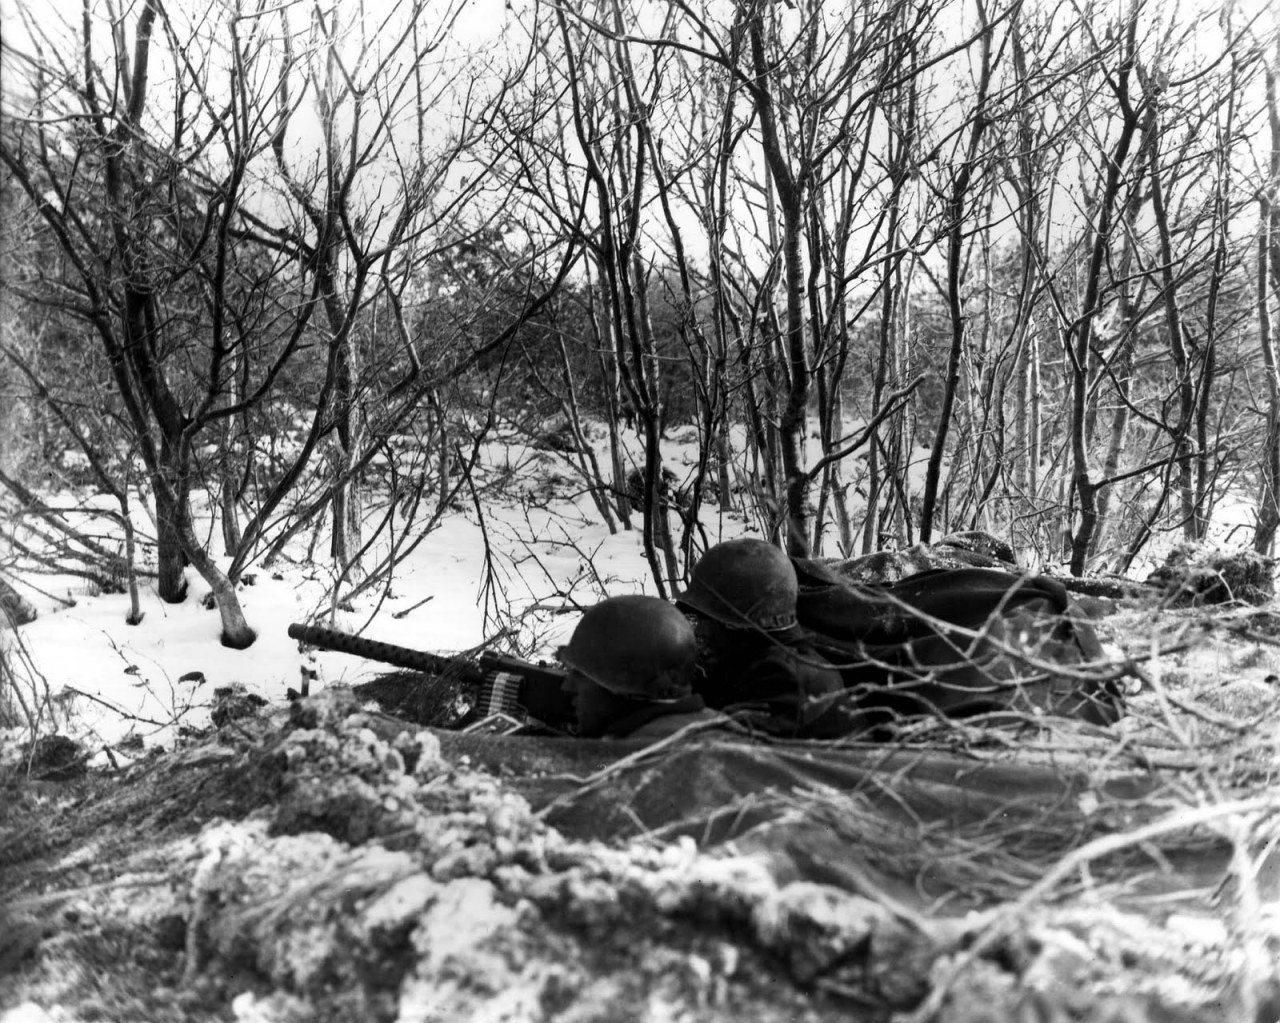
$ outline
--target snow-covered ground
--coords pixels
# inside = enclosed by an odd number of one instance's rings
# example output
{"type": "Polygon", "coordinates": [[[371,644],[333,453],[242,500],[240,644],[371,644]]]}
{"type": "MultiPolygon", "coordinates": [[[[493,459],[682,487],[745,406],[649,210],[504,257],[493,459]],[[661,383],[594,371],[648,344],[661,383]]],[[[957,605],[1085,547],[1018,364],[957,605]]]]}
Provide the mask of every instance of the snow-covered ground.
{"type": "MultiPolygon", "coordinates": [[[[39,677],[32,683],[49,688],[64,719],[56,725],[94,748],[115,747],[132,733],[149,745],[170,745],[182,726],[205,726],[214,690],[237,683],[271,701],[283,701],[288,687],[298,688],[305,668],[319,671],[312,688],[365,681],[389,667],[331,651],[304,653],[286,633],[289,623],[309,621],[415,649],[451,653],[480,646],[511,625],[517,629],[498,646],[526,656],[550,656],[572,631],[580,609],[607,595],[655,591],[637,527],[610,535],[560,456],[493,445],[481,461],[490,468],[518,463],[523,469],[507,495],[483,507],[483,519],[462,500],[395,570],[389,585],[374,586],[343,610],[332,610],[331,574],[326,563],[302,561],[308,536],[272,567],[251,566],[239,591],[243,609],[259,639],[241,652],[221,646],[219,614],[204,600],[210,589],[193,569],[186,570],[190,593],[182,605],[160,602],[153,584],[142,583],[142,623],[126,625],[130,599],[124,594],[92,594],[71,577],[29,576],[42,593],[15,580],[40,613],[15,636],[0,632],[0,643],[22,642],[39,677]],[[52,594],[75,600],[71,608],[52,594]]],[[[711,543],[750,531],[745,515],[717,518],[712,507],[705,523],[711,543]]],[[[690,445],[675,441],[667,454],[677,472],[695,457],[690,445]]],[[[367,519],[376,521],[382,510],[371,500],[367,519]]],[[[323,538],[314,549],[328,551],[323,538]]]]}

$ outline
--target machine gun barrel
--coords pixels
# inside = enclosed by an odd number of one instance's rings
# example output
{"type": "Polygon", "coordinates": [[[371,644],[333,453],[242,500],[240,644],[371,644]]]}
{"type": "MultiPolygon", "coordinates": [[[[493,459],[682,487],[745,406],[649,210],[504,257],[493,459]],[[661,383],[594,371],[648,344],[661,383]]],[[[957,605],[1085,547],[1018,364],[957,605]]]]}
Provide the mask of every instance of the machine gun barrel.
{"type": "Polygon", "coordinates": [[[575,720],[572,700],[561,688],[566,673],[557,667],[529,662],[516,657],[485,650],[476,661],[460,657],[448,657],[360,637],[319,626],[292,623],[288,628],[289,637],[315,646],[436,676],[448,675],[475,686],[479,694],[478,710],[484,715],[517,713],[551,725],[565,726],[575,720]]]}
{"type": "Polygon", "coordinates": [[[353,635],[319,626],[294,623],[288,626],[289,637],[315,646],[433,675],[449,673],[468,680],[479,682],[484,678],[485,671],[463,658],[447,657],[353,635]]]}

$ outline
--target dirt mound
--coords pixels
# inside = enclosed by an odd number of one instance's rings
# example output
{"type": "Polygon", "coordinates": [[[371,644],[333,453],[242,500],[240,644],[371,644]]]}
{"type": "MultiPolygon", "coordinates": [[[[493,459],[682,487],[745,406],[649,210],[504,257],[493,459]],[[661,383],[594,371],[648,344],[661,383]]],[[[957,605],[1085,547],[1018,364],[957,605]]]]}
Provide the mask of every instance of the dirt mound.
{"type": "Polygon", "coordinates": [[[1274,983],[1275,922],[1253,917],[1248,936],[1206,918],[1153,920],[1113,909],[1082,884],[1073,900],[1025,898],[956,917],[915,912],[886,899],[786,874],[747,841],[702,851],[691,837],[609,843],[566,838],[495,769],[483,770],[437,734],[362,711],[347,693],[333,692],[266,716],[236,719],[202,742],[135,766],[119,777],[93,776],[59,785],[10,781],[0,805],[0,899],[8,909],[0,934],[0,1009],[60,1007],[70,1018],[172,1020],[804,1020],[887,1019],[907,1011],[950,1020],[1114,1018],[1157,1019],[1264,1018],[1274,983]]]}

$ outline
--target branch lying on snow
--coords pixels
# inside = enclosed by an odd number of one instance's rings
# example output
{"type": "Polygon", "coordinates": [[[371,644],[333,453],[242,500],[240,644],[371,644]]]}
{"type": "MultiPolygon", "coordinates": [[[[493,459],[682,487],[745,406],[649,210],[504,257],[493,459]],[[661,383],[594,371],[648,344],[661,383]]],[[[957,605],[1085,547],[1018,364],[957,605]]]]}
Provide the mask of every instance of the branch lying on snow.
{"type": "Polygon", "coordinates": [[[0,724],[9,709],[6,705],[11,697],[26,722],[33,748],[47,721],[57,730],[56,711],[49,684],[36,665],[20,630],[0,628],[0,724]]]}
{"type": "MultiPolygon", "coordinates": [[[[88,552],[103,560],[110,571],[123,575],[125,569],[123,556],[107,549],[63,519],[58,509],[50,507],[18,481],[0,470],[0,483],[18,499],[25,511],[35,515],[71,540],[82,545],[88,552]]],[[[119,513],[104,509],[94,509],[92,514],[104,516],[118,522],[122,519],[119,513]]]]}
{"type": "MultiPolygon", "coordinates": [[[[68,589],[66,596],[60,596],[45,589],[31,582],[28,577],[20,580],[23,586],[35,593],[50,600],[64,608],[74,608],[77,604],[77,600],[68,589]]],[[[79,578],[88,578],[90,573],[72,572],[60,574],[69,574],[79,578]]]]}
{"type": "Polygon", "coordinates": [[[78,696],[97,704],[113,712],[122,719],[163,728],[170,727],[174,722],[163,722],[131,713],[105,699],[91,694],[72,686],[65,686],[63,692],[78,696]]]}
{"type": "Polygon", "coordinates": [[[164,889],[172,884],[171,875],[163,872],[152,872],[144,874],[132,873],[123,877],[117,877],[107,881],[58,890],[7,902],[7,910],[13,913],[28,912],[61,904],[71,900],[123,889],[164,889]]]}

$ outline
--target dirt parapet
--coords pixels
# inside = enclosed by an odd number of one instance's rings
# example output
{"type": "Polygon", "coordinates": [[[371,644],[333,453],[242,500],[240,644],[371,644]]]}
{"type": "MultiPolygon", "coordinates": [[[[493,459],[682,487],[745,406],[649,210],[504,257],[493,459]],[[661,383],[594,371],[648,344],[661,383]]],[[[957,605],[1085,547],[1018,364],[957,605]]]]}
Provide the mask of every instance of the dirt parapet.
{"type": "Polygon", "coordinates": [[[1121,1003],[1191,1010],[1244,997],[1232,986],[1226,933],[1189,953],[1185,937],[1108,910],[1108,955],[1098,956],[1088,916],[1042,907],[952,974],[999,908],[957,918],[900,912],[879,899],[788,875],[746,845],[701,852],[692,840],[614,844],[566,839],[497,776],[444,753],[437,736],[367,712],[340,690],[263,717],[238,720],[204,742],[132,769],[124,778],[80,781],[83,802],[28,803],[4,816],[5,829],[44,827],[47,841],[7,845],[0,895],[10,907],[1,959],[12,972],[0,1006],[60,1007],[75,1018],[270,1021],[345,1020],[796,1020],[888,1019],[934,1000],[946,1020],[1074,1017],[1024,1016],[1042,1006],[1094,1010],[1121,1003]],[[1183,983],[1193,962],[1198,986],[1183,983]]]}

